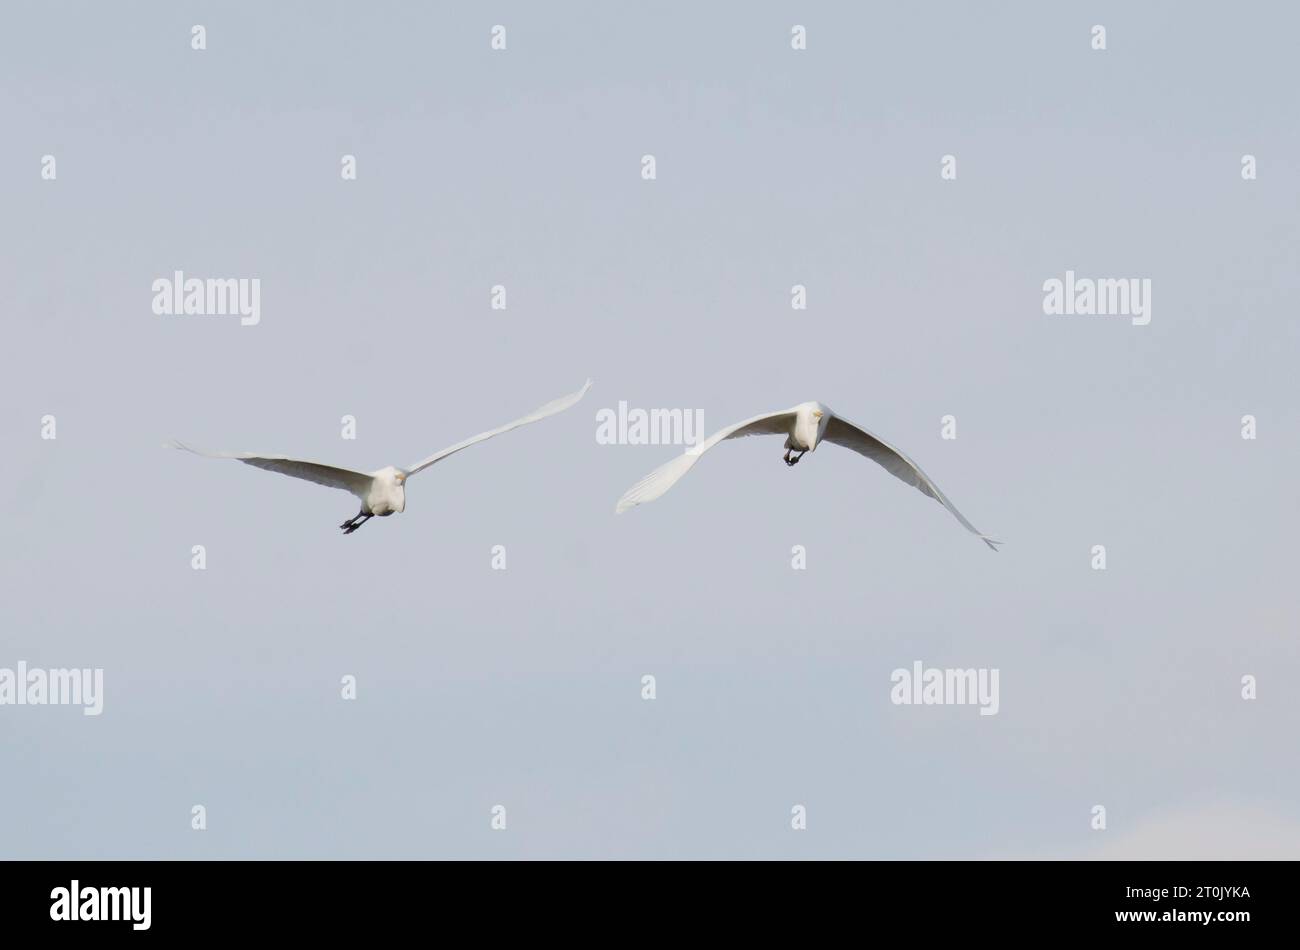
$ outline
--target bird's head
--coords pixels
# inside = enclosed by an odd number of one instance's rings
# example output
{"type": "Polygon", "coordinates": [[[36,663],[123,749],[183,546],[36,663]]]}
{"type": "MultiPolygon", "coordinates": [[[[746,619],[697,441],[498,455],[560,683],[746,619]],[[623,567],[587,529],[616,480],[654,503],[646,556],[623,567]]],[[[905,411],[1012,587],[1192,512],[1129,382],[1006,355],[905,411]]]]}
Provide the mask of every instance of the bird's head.
{"type": "Polygon", "coordinates": [[[814,450],[822,438],[829,420],[829,416],[825,408],[818,403],[812,403],[809,407],[809,412],[812,431],[808,432],[810,450],[814,450]]]}

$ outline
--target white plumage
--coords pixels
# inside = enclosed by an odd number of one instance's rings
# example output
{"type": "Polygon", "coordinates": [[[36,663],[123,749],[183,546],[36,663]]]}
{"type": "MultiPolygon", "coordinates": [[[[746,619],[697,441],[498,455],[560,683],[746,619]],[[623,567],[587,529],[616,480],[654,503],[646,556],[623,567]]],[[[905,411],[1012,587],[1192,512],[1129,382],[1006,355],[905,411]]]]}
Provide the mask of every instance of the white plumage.
{"type": "Polygon", "coordinates": [[[278,456],[270,456],[247,453],[206,452],[174,440],[166,445],[211,458],[234,459],[256,467],[330,487],[348,491],[360,499],[361,509],[357,515],[340,525],[345,534],[350,534],[373,516],[387,516],[405,509],[405,479],[458,452],[477,443],[566,410],[578,402],[592,385],[588,379],[581,390],[547,403],[527,415],[501,426],[478,434],[420,460],[405,469],[389,466],[370,473],[359,472],[328,465],[278,456]]]}
{"type": "Polygon", "coordinates": [[[633,485],[620,499],[615,510],[619,513],[660,497],[691,469],[708,450],[728,439],[757,435],[785,435],[786,465],[795,465],[805,452],[813,451],[823,441],[839,445],[875,461],[896,477],[938,501],[967,529],[994,550],[999,542],[983,534],[966,519],[916,463],[903,453],[863,428],[840,417],[827,407],[815,401],[803,403],[789,409],[758,415],[721,430],[708,439],[658,468],[633,485]]]}

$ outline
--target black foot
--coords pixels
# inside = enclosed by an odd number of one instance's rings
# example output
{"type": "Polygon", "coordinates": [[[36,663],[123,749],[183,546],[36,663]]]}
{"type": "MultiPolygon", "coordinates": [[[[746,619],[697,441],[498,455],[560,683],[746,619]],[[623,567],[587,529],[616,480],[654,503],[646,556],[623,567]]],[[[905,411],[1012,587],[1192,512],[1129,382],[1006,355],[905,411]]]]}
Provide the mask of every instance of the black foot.
{"type": "Polygon", "coordinates": [[[345,522],[339,526],[343,531],[344,534],[351,534],[372,517],[373,515],[358,513],[359,514],[345,522]]]}
{"type": "Polygon", "coordinates": [[[791,456],[790,450],[787,451],[783,459],[788,466],[792,466],[798,463],[799,461],[805,453],[801,452],[796,456],[791,456]]]}

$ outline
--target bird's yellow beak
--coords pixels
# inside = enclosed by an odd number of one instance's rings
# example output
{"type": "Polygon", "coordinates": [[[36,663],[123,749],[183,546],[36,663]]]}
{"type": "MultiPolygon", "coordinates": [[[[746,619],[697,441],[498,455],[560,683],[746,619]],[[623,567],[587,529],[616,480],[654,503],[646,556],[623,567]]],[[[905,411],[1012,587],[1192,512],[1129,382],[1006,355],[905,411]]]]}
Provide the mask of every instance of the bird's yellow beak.
{"type": "Polygon", "coordinates": [[[823,412],[819,410],[814,410],[813,414],[815,418],[820,418],[823,416],[823,412]]]}

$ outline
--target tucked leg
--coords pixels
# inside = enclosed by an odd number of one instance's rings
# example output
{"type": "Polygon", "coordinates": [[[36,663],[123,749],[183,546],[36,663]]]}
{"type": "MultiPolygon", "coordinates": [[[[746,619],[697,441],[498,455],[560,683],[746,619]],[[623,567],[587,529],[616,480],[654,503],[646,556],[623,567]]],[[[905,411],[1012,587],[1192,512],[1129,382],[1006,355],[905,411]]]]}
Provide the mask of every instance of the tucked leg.
{"type": "Polygon", "coordinates": [[[353,517],[339,526],[343,531],[344,534],[350,534],[356,530],[374,515],[362,511],[353,517]]]}

